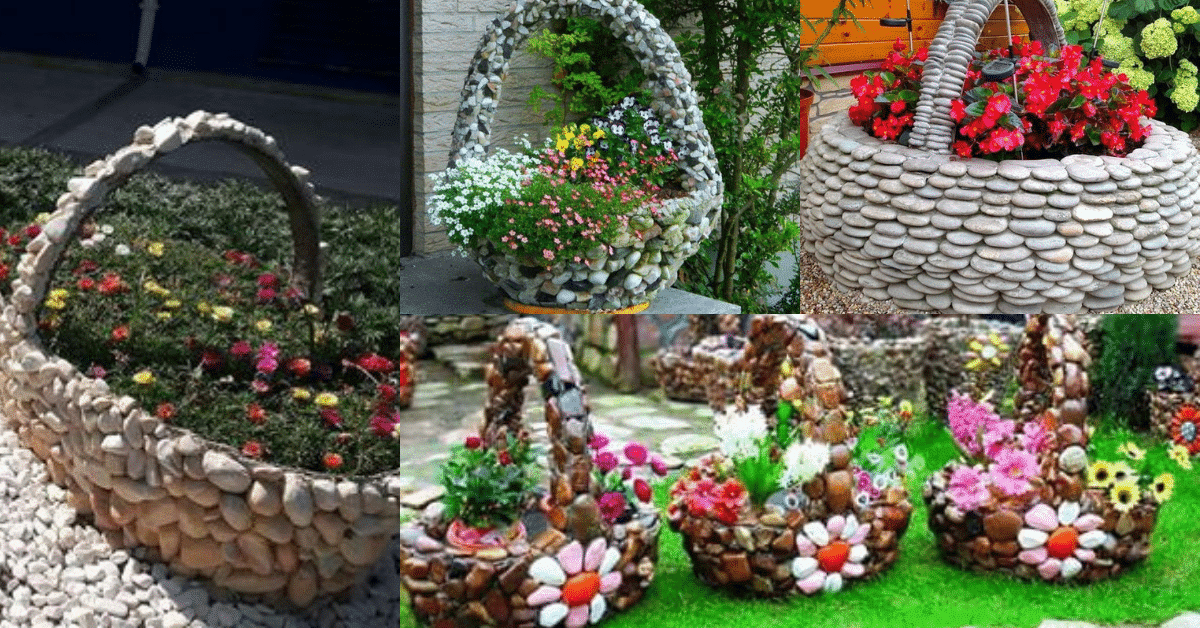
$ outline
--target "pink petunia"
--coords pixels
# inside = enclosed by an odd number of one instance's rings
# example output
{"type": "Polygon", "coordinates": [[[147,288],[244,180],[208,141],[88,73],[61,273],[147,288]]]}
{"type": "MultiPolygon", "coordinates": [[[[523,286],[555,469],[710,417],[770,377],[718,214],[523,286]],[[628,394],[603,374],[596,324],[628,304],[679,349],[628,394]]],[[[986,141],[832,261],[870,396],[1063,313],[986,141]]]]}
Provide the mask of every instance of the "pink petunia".
{"type": "Polygon", "coordinates": [[[991,496],[984,481],[984,475],[978,470],[972,467],[960,466],[953,473],[947,490],[947,494],[957,507],[963,510],[973,510],[983,504],[991,496]]]}
{"type": "Polygon", "coordinates": [[[1032,453],[1015,449],[1002,449],[995,458],[995,462],[990,469],[990,479],[1001,491],[1008,495],[1013,496],[1022,495],[1033,489],[1028,478],[1036,476],[1039,470],[1036,457],[1032,453]]]}
{"type": "Polygon", "coordinates": [[[1046,452],[1052,444],[1053,438],[1053,434],[1043,425],[1039,422],[1035,421],[1029,421],[1023,427],[1023,432],[1020,437],[1021,444],[1024,449],[1036,455],[1046,452]]]}
{"type": "Polygon", "coordinates": [[[999,421],[999,417],[992,409],[990,404],[976,402],[969,396],[952,391],[947,407],[948,419],[954,438],[965,451],[972,455],[979,455],[984,452],[980,441],[980,434],[986,429],[989,424],[999,421]]]}

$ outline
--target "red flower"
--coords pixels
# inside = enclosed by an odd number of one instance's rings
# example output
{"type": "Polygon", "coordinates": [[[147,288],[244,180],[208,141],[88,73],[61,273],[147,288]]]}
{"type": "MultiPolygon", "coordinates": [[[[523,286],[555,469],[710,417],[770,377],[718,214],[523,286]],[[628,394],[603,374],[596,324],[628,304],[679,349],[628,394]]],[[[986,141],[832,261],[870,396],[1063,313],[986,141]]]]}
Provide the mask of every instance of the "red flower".
{"type": "Polygon", "coordinates": [[[201,360],[201,367],[207,370],[215,370],[220,368],[223,362],[223,359],[220,353],[211,349],[207,349],[202,353],[201,360]]]}
{"type": "Polygon", "coordinates": [[[336,408],[324,408],[318,413],[328,427],[339,427],[343,424],[344,420],[336,408]]]}
{"type": "Polygon", "coordinates": [[[655,455],[651,460],[650,465],[654,473],[659,476],[665,476],[668,470],[665,461],[659,456],[655,455]]]}
{"type": "Polygon", "coordinates": [[[95,280],[89,277],[84,277],[79,279],[77,283],[77,287],[82,291],[89,291],[95,288],[96,284],[95,280]]]}
{"type": "Polygon", "coordinates": [[[98,289],[99,293],[103,295],[108,296],[128,291],[128,286],[122,280],[118,274],[109,272],[105,274],[101,280],[98,289]]]}
{"type": "Polygon", "coordinates": [[[263,446],[257,441],[251,440],[244,443],[241,450],[242,454],[251,458],[260,459],[263,454],[263,446]]]}
{"type": "Polygon", "coordinates": [[[276,293],[274,289],[267,287],[258,289],[256,296],[260,302],[268,302],[276,298],[276,293]]]}
{"type": "Polygon", "coordinates": [[[303,358],[293,358],[288,363],[287,368],[295,375],[302,378],[307,376],[311,372],[312,366],[310,360],[303,358]]]}
{"type": "Polygon", "coordinates": [[[168,402],[164,402],[157,405],[155,413],[156,417],[164,421],[169,421],[175,416],[176,410],[175,406],[168,402]]]}
{"type": "Polygon", "coordinates": [[[597,454],[594,461],[603,473],[606,473],[613,470],[618,464],[618,459],[612,452],[602,451],[597,454]]]}
{"type": "Polygon", "coordinates": [[[119,325],[112,330],[111,337],[112,342],[123,342],[128,340],[130,336],[130,328],[126,325],[119,325]]]}
{"type": "Polygon", "coordinates": [[[335,470],[339,468],[343,465],[343,460],[342,456],[336,453],[326,453],[322,460],[324,465],[327,470],[335,470]]]}
{"type": "Polygon", "coordinates": [[[24,231],[26,237],[31,239],[37,237],[41,232],[41,227],[36,224],[31,224],[26,227],[24,231]]]}
{"type": "Polygon", "coordinates": [[[389,360],[375,353],[371,353],[363,356],[358,359],[358,365],[368,371],[379,372],[388,372],[394,368],[394,364],[389,360]]]}
{"type": "Polygon", "coordinates": [[[625,496],[619,492],[607,492],[602,495],[598,503],[601,514],[605,521],[611,524],[615,522],[625,511],[627,507],[627,502],[625,496]]]}
{"type": "Polygon", "coordinates": [[[507,450],[501,450],[497,456],[498,460],[501,465],[506,466],[512,464],[513,460],[510,454],[507,450]]]}
{"type": "Polygon", "coordinates": [[[92,364],[86,372],[87,376],[98,379],[102,379],[107,375],[106,370],[100,365],[92,364]]]}
{"type": "Polygon", "coordinates": [[[397,396],[397,391],[396,387],[389,384],[381,384],[377,386],[377,392],[380,398],[381,403],[386,404],[390,404],[394,402],[397,396]]]}
{"type": "Polygon", "coordinates": [[[21,237],[19,234],[15,234],[8,237],[8,244],[13,247],[20,245],[21,241],[21,237]]]}
{"type": "Polygon", "coordinates": [[[411,381],[411,365],[406,361],[401,361],[398,365],[395,380],[397,386],[402,387],[407,387],[411,381]]]}
{"type": "Polygon", "coordinates": [[[652,490],[649,484],[643,479],[639,478],[634,481],[634,491],[639,500],[649,503],[652,498],[652,490]]]}
{"type": "Polygon", "coordinates": [[[278,284],[278,277],[271,273],[263,273],[258,276],[257,281],[257,285],[262,288],[276,288],[278,284]]]}
{"type": "Polygon", "coordinates": [[[257,425],[261,425],[265,423],[267,419],[266,411],[257,403],[249,403],[246,408],[246,415],[249,421],[257,425]]]}
{"type": "Polygon", "coordinates": [[[903,41],[898,37],[894,42],[892,47],[894,51],[898,52],[902,52],[906,47],[903,41]]]}
{"type": "Polygon", "coordinates": [[[236,341],[231,346],[229,352],[231,356],[237,359],[243,359],[249,357],[253,352],[251,345],[245,341],[236,341]]]}
{"type": "MultiPolygon", "coordinates": [[[[90,259],[86,259],[81,261],[78,267],[73,272],[74,274],[79,275],[93,272],[98,270],[99,266],[96,262],[90,259]]],[[[1,229],[0,233],[2,233],[1,229]]]]}
{"type": "Polygon", "coordinates": [[[634,442],[630,442],[624,449],[624,453],[627,459],[635,465],[640,465],[645,463],[648,457],[648,450],[644,445],[634,442]]]}
{"type": "Polygon", "coordinates": [[[468,436],[465,440],[465,446],[469,449],[473,450],[478,449],[482,446],[482,439],[478,436],[468,436]]]}
{"type": "Polygon", "coordinates": [[[602,449],[610,443],[610,440],[605,436],[595,432],[589,441],[589,447],[598,450],[602,449]]]}

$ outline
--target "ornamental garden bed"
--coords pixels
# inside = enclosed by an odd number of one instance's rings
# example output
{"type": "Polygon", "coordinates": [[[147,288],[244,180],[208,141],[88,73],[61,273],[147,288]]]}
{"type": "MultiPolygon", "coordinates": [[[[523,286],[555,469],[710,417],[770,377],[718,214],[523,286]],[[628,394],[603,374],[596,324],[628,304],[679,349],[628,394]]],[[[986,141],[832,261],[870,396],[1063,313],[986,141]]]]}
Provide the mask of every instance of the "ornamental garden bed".
{"type": "MultiPolygon", "coordinates": [[[[2,309],[0,383],[7,423],[47,465],[51,479],[67,488],[69,502],[119,545],[144,547],[178,573],[209,577],[217,586],[300,605],[350,587],[383,553],[398,522],[401,483],[388,472],[399,462],[391,435],[400,409],[412,400],[414,340],[401,331],[407,323],[374,298],[389,290],[387,275],[338,261],[332,284],[324,284],[317,200],[305,169],[288,164],[271,137],[224,115],[199,112],[138,129],[131,145],[91,165],[66,182],[55,211],[7,234],[4,269],[15,277],[2,309]],[[244,189],[192,196],[158,179],[131,186],[125,195],[115,190],[163,153],[205,140],[231,145],[259,163],[284,202],[292,243],[280,242],[289,231],[268,213],[278,211],[278,200],[244,189]],[[234,244],[267,244],[264,262],[234,244]],[[109,217],[109,193],[132,212],[109,217]],[[248,216],[254,224],[231,235],[218,228],[245,224],[248,216]],[[215,208],[188,205],[227,195],[215,208]]],[[[359,216],[368,232],[356,248],[388,235],[384,214],[359,216]]],[[[340,240],[357,237],[341,219],[334,224],[340,240]]]]}

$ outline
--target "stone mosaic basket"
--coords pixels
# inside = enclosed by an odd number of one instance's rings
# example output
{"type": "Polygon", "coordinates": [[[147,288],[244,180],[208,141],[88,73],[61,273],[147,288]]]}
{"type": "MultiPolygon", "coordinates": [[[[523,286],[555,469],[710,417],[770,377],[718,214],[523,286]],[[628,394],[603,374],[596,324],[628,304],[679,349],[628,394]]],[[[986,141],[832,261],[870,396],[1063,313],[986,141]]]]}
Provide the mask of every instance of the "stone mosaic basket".
{"type": "Polygon", "coordinates": [[[706,315],[689,315],[689,327],[687,333],[687,341],[682,345],[660,349],[651,360],[656,380],[668,398],[683,401],[707,401],[709,388],[715,381],[720,385],[732,385],[720,382],[729,376],[731,366],[742,355],[746,339],[740,335],[740,318],[735,315],[724,315],[717,317],[706,315]]]}
{"type": "Polygon", "coordinates": [[[852,428],[847,425],[841,376],[831,360],[823,331],[808,318],[793,316],[764,316],[753,319],[749,342],[730,379],[739,385],[711,389],[710,404],[725,409],[760,405],[766,416],[773,417],[781,398],[817,400],[792,416],[807,436],[832,445],[831,460],[824,472],[803,486],[803,495],[758,507],[744,508],[735,524],[693,515],[681,501],[673,501],[668,510],[670,527],[679,532],[697,577],[708,585],[740,596],[777,597],[842,588],[857,580],[872,577],[889,568],[898,557],[898,542],[907,529],[912,508],[906,489],[893,486],[877,499],[860,502],[850,469],[852,428]],[[844,542],[850,554],[839,569],[826,574],[825,563],[815,560],[825,548],[844,542]],[[779,370],[786,357],[794,366],[791,374],[783,378],[779,370]]]}
{"type": "MultiPolygon", "coordinates": [[[[954,135],[949,104],[962,93],[966,69],[984,23],[1001,0],[951,0],[947,14],[930,46],[909,147],[876,139],[844,117],[821,127],[799,169],[805,189],[801,218],[806,248],[841,289],[861,291],[872,299],[892,300],[902,308],[970,313],[1063,313],[1114,308],[1170,287],[1190,270],[1200,246],[1200,155],[1186,133],[1154,120],[1143,146],[1123,158],[1075,155],[1058,160],[1006,160],[963,159],[949,154],[954,135]]],[[[1022,0],[1015,3],[1030,26],[1031,36],[1047,45],[1063,43],[1062,30],[1052,0],[1022,0]]]]}
{"type": "Polygon", "coordinates": [[[528,513],[524,519],[529,536],[500,547],[471,551],[444,542],[449,522],[441,518],[441,503],[430,505],[421,521],[401,529],[401,575],[417,619],[436,628],[488,625],[524,627],[579,626],[595,623],[638,602],[653,579],[658,555],[659,515],[652,505],[638,503],[628,521],[608,524],[601,517],[597,499],[600,488],[593,478],[592,460],[586,448],[593,433],[589,407],[571,351],[555,327],[528,317],[511,322],[495,345],[484,373],[489,389],[481,436],[486,443],[503,442],[507,437],[530,438],[521,418],[525,387],[532,375],[543,391],[549,440],[549,494],[542,500],[541,511],[528,513]],[[571,583],[585,578],[598,585],[585,600],[568,600],[566,590],[571,583]]]}
{"type": "Polygon", "coordinates": [[[1088,357],[1082,335],[1071,318],[1043,315],[1029,320],[1018,354],[1020,388],[1016,402],[1018,423],[1049,416],[1057,427],[1057,446],[1040,458],[1041,475],[1031,499],[996,500],[965,513],[954,505],[947,490],[956,462],[933,474],[924,486],[924,498],[930,509],[929,523],[943,558],[961,568],[976,571],[997,571],[1028,579],[1088,583],[1114,576],[1148,556],[1158,507],[1148,494],[1125,514],[1117,510],[1105,491],[1086,488],[1087,440],[1088,357]]]}
{"type": "Polygon", "coordinates": [[[475,56],[462,91],[461,103],[452,139],[450,167],[466,159],[486,157],[496,108],[512,54],[533,31],[550,20],[576,15],[598,19],[635,54],[648,78],[654,110],[679,154],[686,196],[666,200],[656,217],[647,208],[634,213],[629,222],[644,234],[639,238],[631,232],[608,244],[615,249],[611,255],[596,249],[596,257],[547,267],[509,255],[508,250],[485,241],[469,249],[487,277],[512,301],[530,306],[570,310],[619,310],[646,306],[661,289],[671,286],[683,261],[694,253],[719,220],[724,188],[714,152],[687,70],[671,37],[661,29],[658,19],[633,0],[519,0],[510,14],[491,23],[475,56]]]}
{"type": "Polygon", "coordinates": [[[46,351],[38,334],[38,314],[56,266],[81,225],[96,212],[107,194],[157,158],[187,144],[219,140],[254,159],[286,202],[294,242],[293,287],[310,296],[320,295],[320,257],[317,200],[305,169],[287,163],[272,137],[225,115],[197,111],[184,118],[170,118],[138,129],[132,144],[86,167],[83,176],[72,178],[56,209],[22,257],[0,323],[0,386],[7,423],[45,464],[53,481],[67,489],[69,502],[109,534],[110,542],[148,548],[178,574],[208,576],[221,587],[307,605],[318,595],[341,591],[352,585],[382,555],[399,523],[400,478],[389,476],[349,479],[267,464],[164,423],[127,396],[116,397],[103,380],[85,376],[76,366],[46,351]]]}

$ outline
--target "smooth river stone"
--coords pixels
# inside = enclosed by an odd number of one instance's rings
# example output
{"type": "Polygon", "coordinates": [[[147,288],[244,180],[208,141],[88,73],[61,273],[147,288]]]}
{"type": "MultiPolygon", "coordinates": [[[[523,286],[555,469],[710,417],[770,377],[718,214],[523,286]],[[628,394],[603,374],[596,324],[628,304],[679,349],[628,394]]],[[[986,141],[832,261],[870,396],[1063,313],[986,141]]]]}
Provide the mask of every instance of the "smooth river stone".
{"type": "Polygon", "coordinates": [[[296,526],[303,527],[311,524],[314,512],[313,498],[303,477],[295,473],[289,473],[285,475],[283,494],[283,508],[288,517],[296,526]]]}
{"type": "Polygon", "coordinates": [[[205,477],[219,488],[229,493],[241,493],[250,487],[251,479],[249,471],[241,464],[228,455],[216,451],[210,450],[204,453],[203,460],[203,466],[205,477]]]}

